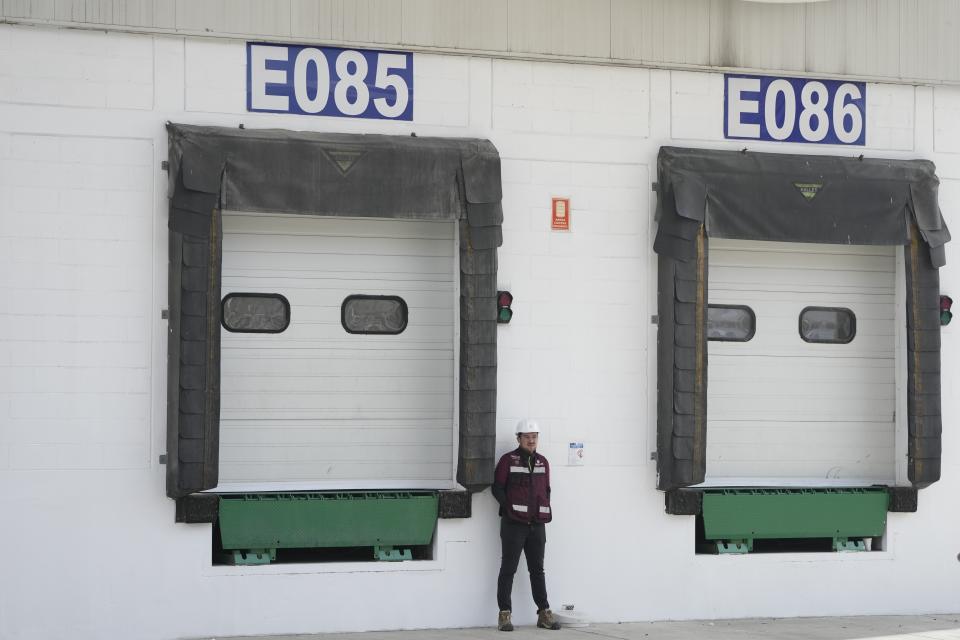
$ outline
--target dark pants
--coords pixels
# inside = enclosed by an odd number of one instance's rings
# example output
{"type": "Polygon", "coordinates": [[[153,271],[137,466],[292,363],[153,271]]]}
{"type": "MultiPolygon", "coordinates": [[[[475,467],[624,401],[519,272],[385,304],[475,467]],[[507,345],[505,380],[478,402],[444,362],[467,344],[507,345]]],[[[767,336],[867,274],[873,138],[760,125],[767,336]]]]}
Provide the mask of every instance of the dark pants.
{"type": "Polygon", "coordinates": [[[546,591],[544,570],[545,532],[545,524],[527,524],[516,522],[504,516],[501,522],[500,534],[502,546],[502,562],[498,578],[497,597],[500,610],[512,611],[511,596],[514,576],[517,569],[521,553],[524,553],[529,572],[533,598],[539,610],[549,608],[546,591]]]}

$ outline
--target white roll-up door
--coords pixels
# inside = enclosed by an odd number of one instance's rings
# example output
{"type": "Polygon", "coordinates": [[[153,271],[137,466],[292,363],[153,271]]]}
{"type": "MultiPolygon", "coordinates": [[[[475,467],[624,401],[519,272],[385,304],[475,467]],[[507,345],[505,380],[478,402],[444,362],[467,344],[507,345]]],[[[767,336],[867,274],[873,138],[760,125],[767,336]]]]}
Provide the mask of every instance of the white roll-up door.
{"type": "Polygon", "coordinates": [[[293,215],[228,213],[224,215],[222,296],[239,293],[271,293],[285,296],[290,308],[290,325],[281,333],[247,333],[222,330],[221,374],[220,489],[279,488],[441,488],[453,485],[456,286],[454,223],[450,222],[331,218],[293,215]],[[408,313],[406,328],[399,335],[349,333],[341,323],[341,305],[351,294],[402,298],[408,313]]]}
{"type": "Polygon", "coordinates": [[[747,484],[790,479],[816,484],[894,482],[896,384],[895,379],[895,248],[738,241],[712,239],[709,248],[709,304],[748,306],[756,315],[755,335],[747,342],[708,342],[708,386],[707,483],[747,484]],[[800,313],[807,307],[849,309],[855,317],[855,337],[847,344],[806,342],[800,336],[800,313]]]}

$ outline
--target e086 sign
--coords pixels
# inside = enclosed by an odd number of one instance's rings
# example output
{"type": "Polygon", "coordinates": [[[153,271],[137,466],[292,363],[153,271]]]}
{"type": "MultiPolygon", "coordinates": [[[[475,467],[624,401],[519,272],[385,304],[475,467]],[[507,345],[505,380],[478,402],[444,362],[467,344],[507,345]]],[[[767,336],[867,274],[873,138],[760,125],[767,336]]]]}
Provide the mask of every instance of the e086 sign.
{"type": "Polygon", "coordinates": [[[379,51],[262,43],[247,43],[247,111],[400,120],[413,120],[413,58],[411,53],[379,51]]]}
{"type": "Polygon", "coordinates": [[[864,145],[866,118],[866,84],[862,82],[724,74],[724,138],[846,145],[864,145]]]}

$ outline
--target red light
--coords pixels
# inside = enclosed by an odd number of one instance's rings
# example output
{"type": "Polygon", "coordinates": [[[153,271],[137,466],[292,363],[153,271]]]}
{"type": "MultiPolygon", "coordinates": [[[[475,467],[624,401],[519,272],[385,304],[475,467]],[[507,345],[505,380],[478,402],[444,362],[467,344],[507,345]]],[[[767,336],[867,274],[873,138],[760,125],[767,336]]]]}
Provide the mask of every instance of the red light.
{"type": "Polygon", "coordinates": [[[509,323],[512,318],[513,313],[510,307],[514,298],[509,291],[497,291],[497,322],[500,324],[504,324],[509,323]]]}
{"type": "Polygon", "coordinates": [[[940,311],[950,311],[953,302],[951,297],[944,295],[940,295],[940,311]]]}

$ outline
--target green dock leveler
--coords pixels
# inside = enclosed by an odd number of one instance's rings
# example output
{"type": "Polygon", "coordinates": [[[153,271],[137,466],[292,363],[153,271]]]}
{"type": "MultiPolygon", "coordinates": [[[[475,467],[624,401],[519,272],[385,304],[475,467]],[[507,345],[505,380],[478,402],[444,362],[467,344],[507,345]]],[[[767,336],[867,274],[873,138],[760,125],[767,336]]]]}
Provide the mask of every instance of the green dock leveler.
{"type": "Polygon", "coordinates": [[[882,536],[885,530],[888,501],[888,493],[885,488],[807,489],[772,489],[727,489],[705,490],[703,497],[702,512],[705,538],[718,553],[747,553],[753,550],[755,539],[805,539],[822,538],[831,539],[834,551],[866,551],[865,539],[882,536]]]}
{"type": "Polygon", "coordinates": [[[390,561],[411,560],[411,547],[425,545],[431,542],[437,519],[438,495],[434,492],[392,492],[321,492],[299,493],[237,494],[221,495],[219,503],[219,524],[222,546],[229,564],[267,564],[276,560],[277,549],[308,549],[342,547],[372,547],[375,559],[390,561]]]}

